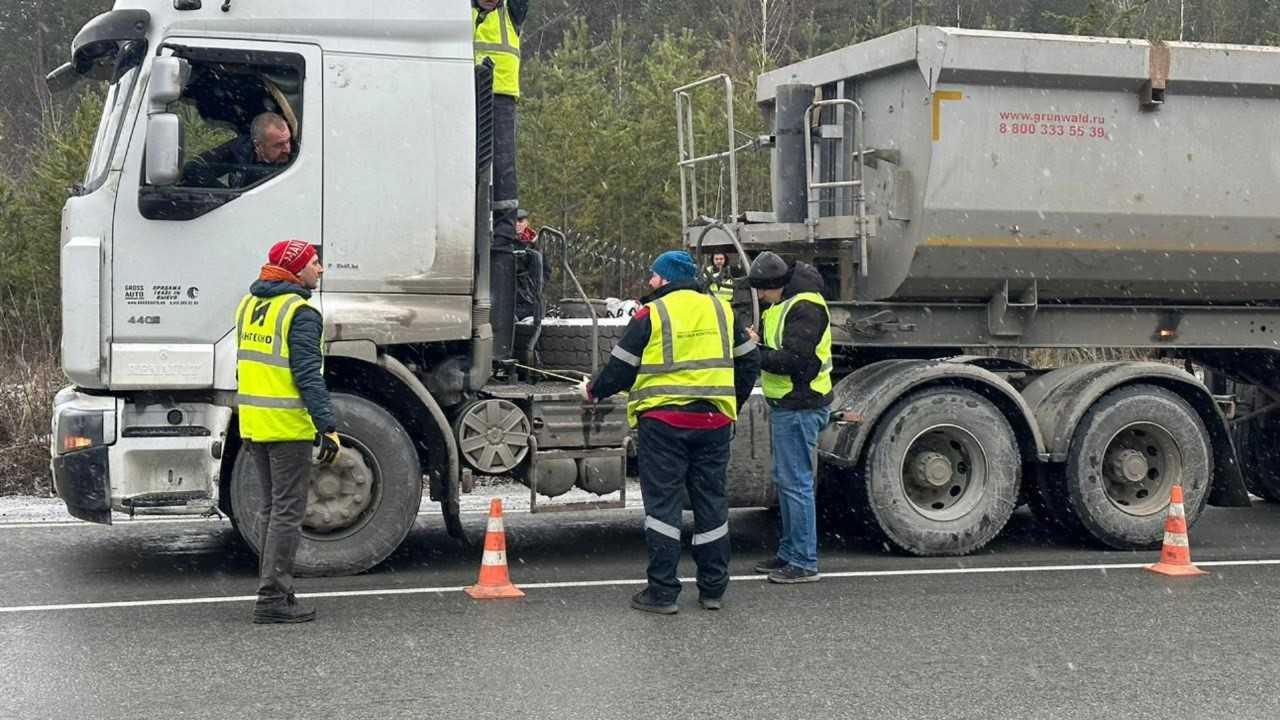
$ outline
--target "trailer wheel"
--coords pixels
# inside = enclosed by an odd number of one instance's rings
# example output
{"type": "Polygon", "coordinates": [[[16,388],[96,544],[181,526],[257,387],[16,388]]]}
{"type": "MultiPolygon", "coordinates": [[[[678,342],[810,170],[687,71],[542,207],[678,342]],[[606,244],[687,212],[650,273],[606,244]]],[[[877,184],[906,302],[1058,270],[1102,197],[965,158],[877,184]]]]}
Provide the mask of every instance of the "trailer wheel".
{"type": "Polygon", "coordinates": [[[1170,391],[1150,384],[1120,388],[1103,396],[1088,410],[1073,433],[1065,467],[1047,470],[1040,478],[1037,504],[1068,532],[1118,550],[1157,547],[1163,538],[1166,512],[1173,484],[1182,484],[1187,524],[1192,525],[1205,506],[1210,490],[1211,453],[1206,428],[1198,415],[1182,398],[1170,391]]]}
{"type": "Polygon", "coordinates": [[[971,391],[952,387],[938,387],[907,396],[890,408],[878,423],[861,470],[851,486],[855,514],[876,520],[870,527],[896,548],[918,555],[964,555],[982,548],[1004,528],[1018,500],[1021,466],[1015,435],[1005,417],[990,401],[971,391]]]}
{"type": "MultiPolygon", "coordinates": [[[[334,465],[313,467],[302,539],[295,560],[296,576],[336,576],[360,573],[383,561],[403,540],[415,522],[422,495],[422,478],[415,445],[398,421],[385,410],[367,399],[344,393],[331,394],[344,451],[334,465]]],[[[231,484],[231,503],[241,537],[258,555],[262,525],[257,513],[262,494],[257,469],[248,453],[241,451],[235,461],[231,484]]]]}
{"type": "MultiPolygon", "coordinates": [[[[1232,426],[1232,432],[1246,485],[1250,492],[1270,502],[1280,502],[1280,413],[1270,412],[1253,417],[1232,426]]],[[[1255,386],[1241,384],[1236,390],[1238,416],[1263,409],[1273,401],[1255,386]]]]}

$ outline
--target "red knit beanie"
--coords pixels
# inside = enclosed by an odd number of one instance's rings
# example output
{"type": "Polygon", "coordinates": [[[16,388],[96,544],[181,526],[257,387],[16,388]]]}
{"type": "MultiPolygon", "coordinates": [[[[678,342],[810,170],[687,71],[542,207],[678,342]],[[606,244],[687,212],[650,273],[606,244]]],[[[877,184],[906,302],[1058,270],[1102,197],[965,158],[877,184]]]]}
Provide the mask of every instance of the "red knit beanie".
{"type": "Polygon", "coordinates": [[[310,244],[300,239],[293,239],[278,242],[271,247],[268,254],[269,263],[283,268],[296,275],[307,266],[310,261],[316,254],[315,248],[310,244]]]}

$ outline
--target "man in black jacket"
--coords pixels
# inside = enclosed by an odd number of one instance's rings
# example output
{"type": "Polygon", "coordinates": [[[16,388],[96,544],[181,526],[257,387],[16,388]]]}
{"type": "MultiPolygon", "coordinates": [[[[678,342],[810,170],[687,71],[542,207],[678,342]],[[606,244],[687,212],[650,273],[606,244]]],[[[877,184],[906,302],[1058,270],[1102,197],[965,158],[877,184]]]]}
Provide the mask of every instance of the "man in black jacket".
{"type": "Polygon", "coordinates": [[[811,265],[799,261],[790,266],[775,253],[764,251],[753,261],[747,278],[762,302],[772,305],[762,313],[762,331],[751,336],[760,342],[763,393],[771,409],[773,475],[778,491],[781,514],[780,544],[775,558],[756,565],[757,572],[769,573],[769,581],[782,584],[818,581],[816,515],[814,479],[816,439],[830,416],[832,359],[829,314],[823,294],[825,285],[821,274],[811,265]]]}
{"type": "Polygon", "coordinates": [[[579,386],[587,401],[628,390],[628,420],[637,430],[641,488],[646,512],[645,534],[649,557],[647,587],[631,599],[631,607],[648,613],[675,614],[680,586],[676,571],[681,551],[682,490],[687,490],[694,514],[692,553],[698,568],[699,605],[708,610],[719,610],[729,579],[728,503],[725,488],[732,429],[738,410],[749,397],[759,373],[758,352],[724,301],[699,291],[696,265],[686,251],[672,251],[661,254],[652,266],[651,293],[634,316],[598,377],[579,386]]]}
{"type": "Polygon", "coordinates": [[[261,491],[258,514],[259,588],[253,619],[254,623],[291,623],[311,621],[316,611],[297,602],[293,590],[293,567],[306,506],[312,464],[311,447],[319,445],[321,462],[335,462],[340,452],[336,419],[323,375],[322,319],[318,310],[306,303],[324,271],[313,246],[299,239],[276,243],[268,253],[268,261],[237,308],[237,416],[244,449],[254,462],[261,491]]]}

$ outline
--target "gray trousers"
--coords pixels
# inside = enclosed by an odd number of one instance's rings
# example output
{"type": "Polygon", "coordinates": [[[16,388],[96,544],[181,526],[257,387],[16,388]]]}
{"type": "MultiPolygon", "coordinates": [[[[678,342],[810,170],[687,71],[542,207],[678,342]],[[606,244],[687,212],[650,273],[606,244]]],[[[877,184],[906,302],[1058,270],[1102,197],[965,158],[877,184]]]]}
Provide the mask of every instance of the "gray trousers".
{"type": "Polygon", "coordinates": [[[246,440],[244,446],[256,465],[261,491],[261,503],[258,510],[259,581],[258,602],[269,603],[284,602],[293,592],[293,569],[296,552],[301,539],[301,524],[304,516],[312,465],[312,443],[308,441],[258,443],[246,440]]]}

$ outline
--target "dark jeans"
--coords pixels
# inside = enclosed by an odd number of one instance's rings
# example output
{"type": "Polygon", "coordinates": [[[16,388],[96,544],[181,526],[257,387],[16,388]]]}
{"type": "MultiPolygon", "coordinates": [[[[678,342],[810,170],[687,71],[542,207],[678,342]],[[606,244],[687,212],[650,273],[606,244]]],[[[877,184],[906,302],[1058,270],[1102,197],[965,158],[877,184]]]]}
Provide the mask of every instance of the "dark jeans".
{"type": "Polygon", "coordinates": [[[517,320],[532,316],[540,317],[543,313],[543,292],[545,287],[546,273],[544,269],[544,259],[540,251],[533,249],[517,250],[517,275],[516,316],[517,320]]]}
{"type": "Polygon", "coordinates": [[[498,248],[511,248],[515,241],[515,217],[519,206],[516,164],[516,99],[506,95],[495,95],[493,110],[494,123],[493,190],[493,247],[498,248]]]}
{"type": "Polygon", "coordinates": [[[304,516],[312,465],[312,441],[256,443],[246,440],[243,448],[249,452],[256,466],[261,488],[261,504],[258,511],[259,581],[258,598],[261,603],[284,602],[293,591],[293,569],[296,552],[301,539],[301,524],[304,516]]]}
{"type": "Polygon", "coordinates": [[[640,482],[646,515],[645,534],[649,557],[647,576],[650,595],[661,602],[673,602],[681,590],[677,570],[681,549],[682,489],[687,489],[694,516],[692,554],[697,566],[697,585],[703,597],[718,598],[724,594],[729,580],[730,544],[728,534],[728,503],[725,492],[727,463],[729,458],[732,426],[711,430],[694,430],[675,428],[659,420],[640,417],[638,428],[640,482]]]}

